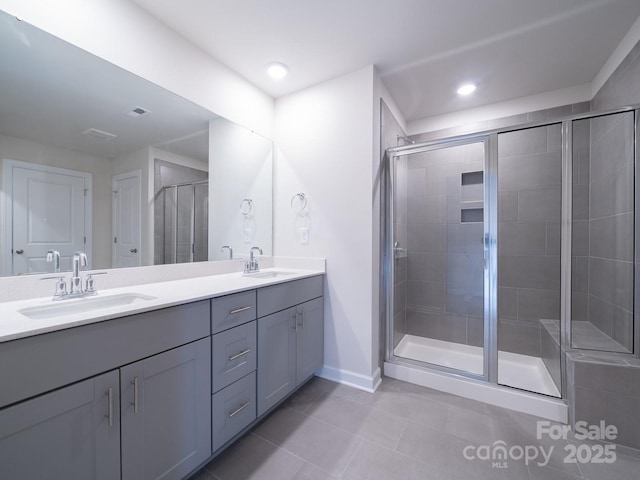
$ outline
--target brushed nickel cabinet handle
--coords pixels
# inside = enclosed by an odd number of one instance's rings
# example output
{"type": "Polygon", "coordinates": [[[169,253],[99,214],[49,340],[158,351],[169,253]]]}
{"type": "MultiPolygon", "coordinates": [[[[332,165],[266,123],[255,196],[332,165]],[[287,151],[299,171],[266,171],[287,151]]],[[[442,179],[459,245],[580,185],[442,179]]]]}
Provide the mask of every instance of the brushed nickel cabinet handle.
{"type": "Polygon", "coordinates": [[[131,382],[134,386],[134,399],[132,403],[131,403],[134,407],[134,414],[138,413],[139,398],[138,381],[138,377],[136,376],[131,382]]]}
{"type": "Polygon", "coordinates": [[[250,349],[246,349],[246,350],[240,352],[228,358],[229,361],[232,361],[238,358],[247,354],[251,351],[250,349]]]}
{"type": "Polygon", "coordinates": [[[113,427],[113,389],[111,386],[106,393],[108,397],[108,412],[106,416],[108,419],[108,423],[109,427],[113,427]]]}
{"type": "Polygon", "coordinates": [[[137,248],[133,248],[128,251],[133,254],[137,253],[137,248]]]}
{"type": "Polygon", "coordinates": [[[235,410],[231,412],[228,414],[228,418],[231,418],[242,411],[244,409],[249,406],[249,402],[246,402],[235,410]]]}
{"type": "Polygon", "coordinates": [[[230,311],[230,314],[234,314],[238,313],[251,309],[251,306],[247,306],[245,307],[244,307],[236,309],[230,311]]]}
{"type": "Polygon", "coordinates": [[[15,250],[15,253],[18,254],[23,254],[24,252],[24,250],[22,249],[19,249],[15,250]]]}

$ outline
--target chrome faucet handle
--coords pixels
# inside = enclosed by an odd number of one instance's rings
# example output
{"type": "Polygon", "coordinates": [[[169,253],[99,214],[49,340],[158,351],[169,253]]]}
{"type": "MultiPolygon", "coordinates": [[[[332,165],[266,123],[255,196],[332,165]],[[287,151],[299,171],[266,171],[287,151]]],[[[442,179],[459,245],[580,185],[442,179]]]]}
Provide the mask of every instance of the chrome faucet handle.
{"type": "Polygon", "coordinates": [[[93,277],[97,275],[105,275],[109,272],[104,271],[102,272],[98,272],[88,273],[87,276],[85,283],[85,293],[88,295],[95,295],[97,294],[97,290],[95,288],[95,281],[93,277]]]}
{"type": "Polygon", "coordinates": [[[54,272],[59,274],[60,270],[60,255],[59,251],[55,250],[49,250],[47,253],[46,261],[49,263],[53,262],[54,266],[54,272]]]}
{"type": "Polygon", "coordinates": [[[47,276],[49,277],[44,277],[39,280],[48,280],[53,279],[57,280],[55,287],[55,290],[53,300],[58,300],[62,298],[67,295],[67,288],[66,283],[63,276],[47,276]]]}

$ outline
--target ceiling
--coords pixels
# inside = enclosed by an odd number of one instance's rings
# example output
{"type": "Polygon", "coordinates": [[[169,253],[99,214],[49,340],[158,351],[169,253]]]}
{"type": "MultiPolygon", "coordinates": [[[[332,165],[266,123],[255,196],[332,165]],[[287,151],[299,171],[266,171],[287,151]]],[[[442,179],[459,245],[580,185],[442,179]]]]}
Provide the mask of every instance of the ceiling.
{"type": "Polygon", "coordinates": [[[592,80],[640,14],[640,0],[326,0],[319,2],[295,0],[132,0],[169,27],[247,79],[256,86],[276,98],[372,64],[376,66],[391,94],[407,121],[584,84],[592,80]],[[271,61],[281,61],[290,67],[289,76],[276,82],[265,75],[265,66],[271,61]],[[460,84],[468,81],[478,83],[478,91],[462,100],[454,92],[460,84]]]}

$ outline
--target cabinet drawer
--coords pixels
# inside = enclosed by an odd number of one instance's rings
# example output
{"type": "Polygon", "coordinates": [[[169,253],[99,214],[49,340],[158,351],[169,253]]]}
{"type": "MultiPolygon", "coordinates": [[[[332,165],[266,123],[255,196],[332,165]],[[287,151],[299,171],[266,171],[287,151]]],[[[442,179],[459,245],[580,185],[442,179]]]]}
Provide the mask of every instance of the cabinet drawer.
{"type": "Polygon", "coordinates": [[[255,290],[242,292],[226,296],[215,298],[211,300],[211,329],[213,334],[229,329],[247,322],[256,319],[256,294],[255,290]]]}
{"type": "Polygon", "coordinates": [[[214,393],[245,376],[256,369],[256,320],[217,334],[212,337],[212,392],[214,393]]]}
{"type": "Polygon", "coordinates": [[[258,317],[262,317],[318,297],[323,296],[323,276],[321,275],[266,287],[258,289],[257,295],[258,313],[258,317]]]}
{"type": "Polygon", "coordinates": [[[124,317],[3,343],[0,354],[0,407],[92,376],[109,370],[208,336],[210,332],[210,306],[207,300],[124,317]]]}
{"type": "Polygon", "coordinates": [[[256,418],[256,379],[255,372],[253,372],[220,391],[212,396],[212,453],[218,449],[234,436],[240,432],[256,418]]]}

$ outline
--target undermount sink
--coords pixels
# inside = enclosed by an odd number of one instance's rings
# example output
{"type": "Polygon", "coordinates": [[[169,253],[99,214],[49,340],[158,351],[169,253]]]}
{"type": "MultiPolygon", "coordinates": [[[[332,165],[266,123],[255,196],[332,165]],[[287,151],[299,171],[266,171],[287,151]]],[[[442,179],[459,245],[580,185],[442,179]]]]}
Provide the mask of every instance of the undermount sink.
{"type": "Polygon", "coordinates": [[[42,306],[26,307],[17,311],[27,317],[35,320],[52,318],[80,313],[85,313],[103,309],[129,305],[136,303],[157,299],[155,297],[137,293],[124,293],[115,295],[87,297],[75,299],[63,300],[42,306]]]}
{"type": "Polygon", "coordinates": [[[244,277],[249,278],[256,278],[260,279],[269,278],[274,278],[291,275],[295,274],[295,272],[275,270],[269,271],[260,271],[253,273],[249,273],[243,274],[244,277]]]}

